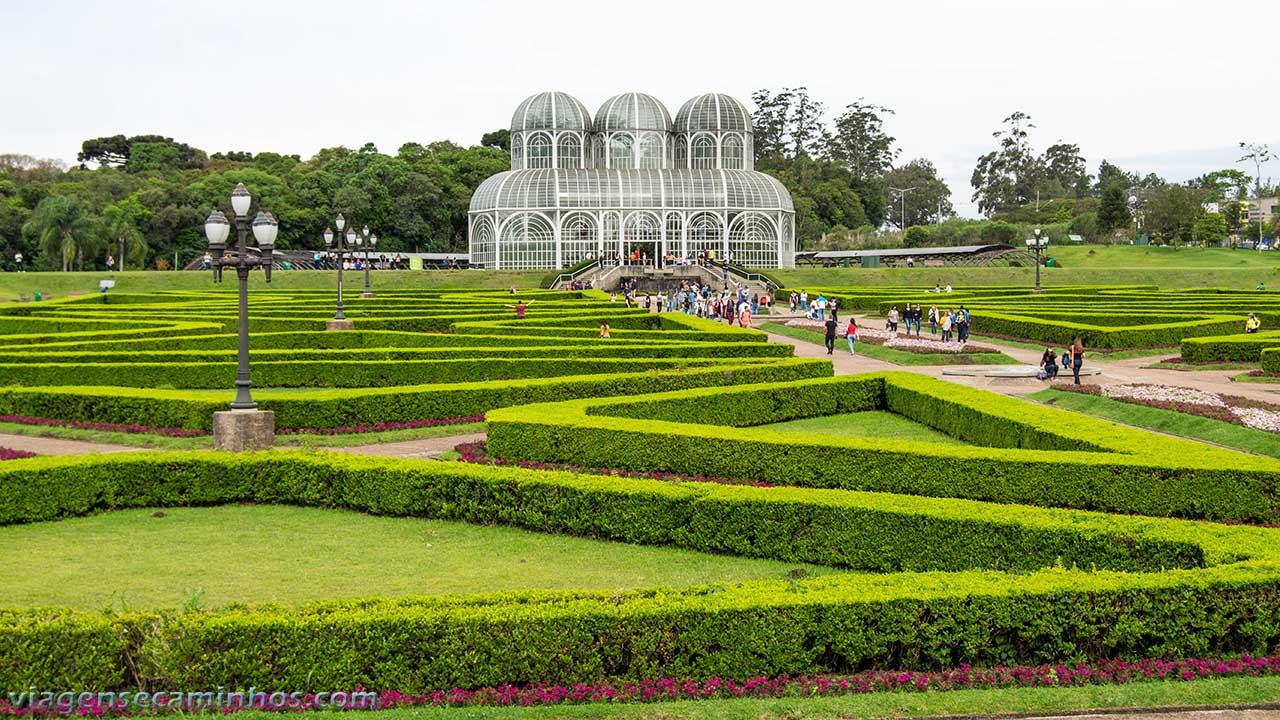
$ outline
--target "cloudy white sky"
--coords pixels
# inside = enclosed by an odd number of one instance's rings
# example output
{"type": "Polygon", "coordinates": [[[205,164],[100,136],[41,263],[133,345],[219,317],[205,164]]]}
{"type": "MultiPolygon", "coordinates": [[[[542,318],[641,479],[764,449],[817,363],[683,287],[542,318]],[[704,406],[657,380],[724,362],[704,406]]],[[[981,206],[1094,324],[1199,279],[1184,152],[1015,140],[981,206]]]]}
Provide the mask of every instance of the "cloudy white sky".
{"type": "MultiPolygon", "coordinates": [[[[321,147],[373,143],[391,153],[403,142],[448,139],[471,145],[486,131],[505,126],[520,99],[544,88],[570,91],[593,110],[610,95],[633,89],[654,94],[674,112],[685,99],[701,91],[725,91],[746,101],[754,89],[804,85],[833,112],[860,96],[896,110],[886,125],[902,146],[903,158],[928,157],[942,170],[961,214],[974,215],[968,180],[976,157],[992,147],[991,134],[1014,109],[1032,115],[1037,149],[1060,140],[1079,143],[1093,170],[1104,157],[1130,170],[1181,180],[1235,163],[1237,141],[1266,142],[1280,149],[1280,6],[1273,2],[1201,2],[1124,0],[1055,2],[893,0],[871,3],[794,0],[707,2],[653,0],[643,3],[523,1],[293,0],[218,2],[194,0],[0,0],[0,42],[6,61],[0,88],[0,150],[73,161],[82,139],[101,135],[159,133],[212,152],[229,149],[311,154],[321,147]]],[[[1262,172],[1280,177],[1280,162],[1262,172]]]]}

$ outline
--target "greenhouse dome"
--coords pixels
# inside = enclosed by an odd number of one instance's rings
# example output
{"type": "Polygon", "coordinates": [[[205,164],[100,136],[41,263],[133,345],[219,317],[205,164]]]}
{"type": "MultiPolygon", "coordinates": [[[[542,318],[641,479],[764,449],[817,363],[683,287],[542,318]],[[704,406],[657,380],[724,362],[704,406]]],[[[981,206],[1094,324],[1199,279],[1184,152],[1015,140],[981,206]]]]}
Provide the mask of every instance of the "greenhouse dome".
{"type": "Polygon", "coordinates": [[[473,193],[469,215],[471,265],[497,269],[550,269],[570,266],[586,258],[612,259],[643,250],[645,256],[661,261],[705,255],[729,259],[753,267],[794,267],[794,210],[789,192],[778,180],[753,170],[751,119],[746,107],[730,96],[708,92],[684,104],[674,124],[662,103],[643,93],[623,93],[604,102],[593,121],[582,104],[566,93],[546,92],[527,98],[516,111],[512,125],[512,170],[490,177],[473,193]]]}

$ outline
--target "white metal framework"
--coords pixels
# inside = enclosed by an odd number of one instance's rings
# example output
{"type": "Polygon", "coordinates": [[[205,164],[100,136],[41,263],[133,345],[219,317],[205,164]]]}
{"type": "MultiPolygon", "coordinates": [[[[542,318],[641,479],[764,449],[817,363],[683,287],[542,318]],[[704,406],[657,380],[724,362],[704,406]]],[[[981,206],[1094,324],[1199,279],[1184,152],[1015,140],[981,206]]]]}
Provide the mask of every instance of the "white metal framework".
{"type": "Polygon", "coordinates": [[[624,257],[634,250],[650,258],[712,256],[754,267],[794,267],[794,210],[788,190],[774,178],[754,171],[750,112],[727,94],[709,93],[694,98],[683,105],[674,122],[660,101],[644,93],[625,93],[606,100],[592,121],[583,104],[564,92],[545,92],[527,98],[517,109],[511,126],[511,170],[491,177],[478,187],[471,200],[469,222],[471,264],[498,269],[548,269],[568,266],[588,257],[624,257]]]}

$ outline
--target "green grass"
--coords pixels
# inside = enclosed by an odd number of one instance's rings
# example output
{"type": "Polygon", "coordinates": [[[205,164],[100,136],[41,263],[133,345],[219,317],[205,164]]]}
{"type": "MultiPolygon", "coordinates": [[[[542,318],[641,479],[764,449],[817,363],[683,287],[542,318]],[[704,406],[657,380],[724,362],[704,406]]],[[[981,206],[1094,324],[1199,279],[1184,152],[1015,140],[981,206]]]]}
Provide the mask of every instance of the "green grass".
{"type": "MultiPolygon", "coordinates": [[[[1214,287],[1251,290],[1263,281],[1271,291],[1280,290],[1280,253],[1221,249],[1180,249],[1134,246],[1085,246],[1051,247],[1048,255],[1058,261],[1062,267],[1042,268],[1042,283],[1046,285],[1154,285],[1163,289],[1214,287]]],[[[1034,286],[1036,268],[981,267],[907,268],[810,268],[802,266],[794,269],[768,271],[788,288],[854,286],[915,286],[932,289],[937,282],[957,287],[1025,284],[1029,289],[1034,286]]]]}
{"type": "MultiPolygon", "coordinates": [[[[160,290],[194,290],[236,292],[236,282],[213,283],[209,272],[133,271],[110,273],[104,272],[54,272],[0,273],[0,300],[17,300],[20,293],[31,298],[38,289],[44,296],[63,297],[73,291],[97,293],[99,280],[114,279],[117,283],[110,292],[148,292],[160,290]]],[[[372,271],[372,282],[375,292],[380,289],[442,289],[475,288],[499,289],[513,287],[538,288],[545,271],[494,271],[462,270],[458,271],[372,271]]],[[[261,273],[251,273],[250,288],[280,290],[303,289],[333,289],[336,297],[336,271],[276,270],[269,285],[261,273]]],[[[351,272],[344,277],[350,297],[357,296],[364,280],[354,281],[351,272]]]]}
{"type": "Polygon", "coordinates": [[[1030,395],[1029,398],[1060,408],[1074,411],[1130,425],[1209,442],[1249,452],[1280,458],[1280,435],[1200,416],[1133,404],[1095,395],[1065,391],[1049,388],[1030,395]]]}
{"type": "MultiPolygon", "coordinates": [[[[858,355],[906,366],[965,365],[972,364],[981,365],[1024,364],[1002,353],[918,353],[902,351],[868,343],[857,343],[856,348],[858,355]]],[[[823,333],[776,323],[762,323],[757,329],[825,346],[825,338],[823,333]]],[[[848,352],[847,341],[842,337],[837,337],[836,352],[848,352]]]]}
{"type": "MultiPolygon", "coordinates": [[[[1247,373],[1232,377],[1233,382],[1258,383],[1280,383],[1280,375],[1268,375],[1254,376],[1247,373]]],[[[1259,369],[1255,367],[1254,369],[1259,369]]]]}
{"type": "MultiPolygon", "coordinates": [[[[0,432],[36,437],[46,437],[167,450],[196,450],[212,448],[212,438],[208,436],[182,437],[168,437],[155,434],[30,425],[0,421],[0,432]]],[[[276,435],[276,446],[309,448],[332,447],[347,447],[460,435],[485,431],[484,422],[475,422],[386,431],[330,435],[312,434],[276,435]]]]}
{"type": "Polygon", "coordinates": [[[886,411],[866,411],[808,418],[761,426],[780,432],[820,433],[844,437],[877,438],[893,438],[905,441],[923,441],[959,445],[965,443],[946,434],[897,414],[886,411]]]}
{"type": "Polygon", "coordinates": [[[1255,370],[1260,369],[1260,362],[1240,362],[1224,361],[1204,363],[1186,363],[1175,360],[1163,360],[1144,367],[1155,369],[1165,369],[1191,372],[1209,370],[1255,370]]]}
{"type": "Polygon", "coordinates": [[[134,609],[193,606],[211,608],[237,602],[296,602],[353,597],[457,594],[526,589],[604,589],[685,585],[782,577],[795,568],[812,575],[833,572],[827,568],[553,535],[502,527],[409,518],[376,517],[348,511],[282,506],[229,505],[220,507],[163,509],[164,517],[153,517],[154,509],[111,512],[88,517],[0,528],[0,583],[6,588],[4,605],[134,609]]]}
{"type": "MultiPolygon", "coordinates": [[[[610,704],[558,705],[546,707],[488,707],[395,709],[378,711],[378,720],[553,720],[564,719],[653,720],[833,720],[840,718],[899,718],[964,715],[999,716],[1010,713],[1045,714],[1105,708],[1129,708],[1255,705],[1275,702],[1280,696],[1280,677],[1268,676],[1185,681],[1171,680],[1104,686],[1048,688],[1014,688],[990,690],[961,690],[927,693],[880,693],[818,698],[737,699],[671,702],[647,704],[610,704]]],[[[256,712],[237,713],[246,720],[270,720],[280,714],[256,712]]]]}

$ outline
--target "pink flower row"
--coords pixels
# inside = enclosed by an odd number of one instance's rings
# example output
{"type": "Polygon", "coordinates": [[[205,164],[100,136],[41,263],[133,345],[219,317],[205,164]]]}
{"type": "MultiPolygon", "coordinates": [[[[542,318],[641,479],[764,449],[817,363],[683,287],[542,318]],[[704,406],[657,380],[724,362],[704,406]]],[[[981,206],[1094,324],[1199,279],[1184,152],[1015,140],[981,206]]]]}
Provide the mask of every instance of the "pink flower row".
{"type": "Polygon", "coordinates": [[[747,485],[758,487],[773,487],[770,483],[750,481],[741,481],[709,476],[697,476],[664,472],[648,472],[611,468],[588,468],[571,464],[549,463],[489,457],[485,453],[486,442],[482,441],[458,444],[454,449],[460,454],[459,461],[486,465],[509,466],[540,470],[576,472],[590,474],[638,478],[677,482],[707,482],[720,484],[747,485]]]}
{"type": "Polygon", "coordinates": [[[18,459],[36,456],[36,453],[23,450],[18,450],[0,446],[0,461],[18,459]]]}
{"type": "MultiPolygon", "coordinates": [[[[740,681],[713,677],[705,680],[662,678],[637,682],[609,682],[563,686],[541,684],[507,685],[470,690],[459,688],[421,693],[377,692],[377,710],[421,706],[539,706],[594,703],[643,703],[684,700],[839,696],[885,692],[942,692],[964,689],[984,689],[1116,685],[1155,681],[1185,681],[1229,677],[1280,676],[1280,656],[1262,657],[1241,656],[1227,659],[1190,659],[1174,661],[1155,659],[1007,668],[1002,666],[982,669],[963,666],[953,671],[913,672],[872,670],[848,676],[758,677],[740,681]]],[[[162,712],[200,712],[204,708],[171,706],[143,711],[91,702],[75,710],[81,716],[124,716],[162,712]]],[[[55,717],[65,714],[52,707],[17,707],[0,699],[0,716],[55,717]]],[[[321,709],[314,695],[306,695],[299,705],[287,708],[288,712],[321,709]]],[[[287,710],[267,704],[217,709],[224,714],[244,710],[287,710]]]]}
{"type": "Polygon", "coordinates": [[[0,415],[0,422],[9,422],[28,425],[77,428],[93,430],[156,434],[171,437],[188,437],[209,435],[211,431],[199,429],[157,428],[133,424],[102,423],[96,422],[60,420],[56,419],[19,416],[0,415]]]}

